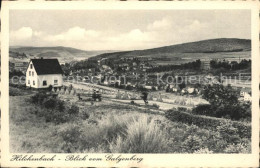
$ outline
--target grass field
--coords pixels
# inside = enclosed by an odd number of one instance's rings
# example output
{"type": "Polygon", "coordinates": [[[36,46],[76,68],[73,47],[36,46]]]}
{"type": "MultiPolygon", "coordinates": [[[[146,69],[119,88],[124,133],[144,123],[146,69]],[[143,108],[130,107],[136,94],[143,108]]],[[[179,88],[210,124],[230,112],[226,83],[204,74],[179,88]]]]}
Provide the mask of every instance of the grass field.
{"type": "Polygon", "coordinates": [[[237,135],[235,130],[229,127],[228,123],[219,128],[215,131],[208,129],[203,129],[194,125],[187,125],[180,122],[173,122],[167,119],[162,115],[149,113],[149,109],[145,110],[126,104],[122,104],[106,100],[96,103],[92,106],[90,102],[79,102],[75,99],[64,96],[59,98],[69,103],[74,102],[79,108],[80,117],[75,120],[71,120],[67,122],[59,124],[55,124],[51,122],[47,122],[43,116],[38,116],[39,111],[46,110],[40,106],[31,103],[30,98],[33,93],[23,96],[10,96],[10,152],[35,152],[39,153],[43,152],[47,153],[51,152],[64,153],[88,152],[105,153],[194,153],[248,153],[251,151],[250,146],[250,140],[241,138],[237,135]]]}

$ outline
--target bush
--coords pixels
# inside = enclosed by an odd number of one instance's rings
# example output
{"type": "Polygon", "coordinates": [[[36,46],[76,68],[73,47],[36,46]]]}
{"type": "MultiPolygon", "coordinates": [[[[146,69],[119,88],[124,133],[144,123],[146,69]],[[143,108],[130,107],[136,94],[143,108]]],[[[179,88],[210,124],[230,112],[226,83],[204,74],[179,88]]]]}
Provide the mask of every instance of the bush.
{"type": "Polygon", "coordinates": [[[79,112],[79,108],[75,105],[73,105],[67,108],[65,106],[65,102],[61,100],[56,97],[54,97],[50,94],[51,95],[48,95],[44,92],[39,92],[34,95],[31,98],[32,103],[39,105],[45,108],[38,113],[37,114],[43,117],[45,117],[46,122],[53,122],[56,124],[58,124],[66,122],[70,120],[72,120],[78,117],[79,112]]]}
{"type": "Polygon", "coordinates": [[[158,109],[159,109],[160,106],[154,103],[153,105],[152,103],[152,107],[158,109]]]}
{"type": "Polygon", "coordinates": [[[220,118],[222,117],[234,120],[250,121],[251,119],[251,105],[249,104],[239,102],[238,98],[239,96],[239,91],[232,88],[230,85],[226,86],[216,84],[212,85],[205,86],[205,87],[203,91],[203,98],[207,100],[210,104],[211,105],[200,105],[195,108],[194,107],[193,113],[196,114],[212,116],[220,118]]]}
{"type": "Polygon", "coordinates": [[[218,127],[217,125],[217,130],[220,134],[227,142],[228,143],[238,143],[240,139],[239,135],[238,134],[238,129],[234,127],[231,121],[225,120],[227,121],[222,121],[218,127]]]}
{"type": "Polygon", "coordinates": [[[195,114],[202,115],[206,115],[210,116],[212,114],[209,112],[212,112],[211,107],[211,105],[207,104],[199,104],[199,105],[192,109],[192,113],[195,114]]]}
{"type": "Polygon", "coordinates": [[[89,113],[88,113],[85,111],[84,110],[81,114],[81,118],[84,120],[89,119],[90,116],[89,113]]]}
{"type": "Polygon", "coordinates": [[[75,105],[73,105],[69,108],[68,113],[70,115],[77,115],[79,112],[79,107],[75,105]]]}
{"type": "MultiPolygon", "coordinates": [[[[172,121],[182,122],[188,124],[194,124],[200,127],[208,129],[209,128],[213,130],[216,130],[217,127],[222,125],[223,123],[227,121],[226,119],[209,117],[205,116],[196,115],[190,114],[186,112],[182,112],[174,110],[167,110],[165,114],[166,118],[167,118],[172,121]]],[[[237,128],[237,132],[241,138],[242,137],[251,138],[251,125],[249,125],[245,123],[234,121],[232,121],[232,124],[234,128],[237,128]]]]}
{"type": "Polygon", "coordinates": [[[46,98],[42,101],[44,102],[42,103],[45,108],[50,109],[54,109],[55,108],[57,103],[57,99],[51,98],[46,98]]]}
{"type": "Polygon", "coordinates": [[[198,154],[211,154],[214,152],[212,151],[211,151],[207,148],[201,148],[193,153],[198,154]]]}
{"type": "Polygon", "coordinates": [[[111,152],[120,153],[161,153],[166,151],[167,149],[167,139],[166,135],[163,130],[162,130],[156,125],[154,120],[149,121],[149,119],[148,118],[144,116],[138,120],[134,119],[133,122],[128,122],[125,136],[118,136],[116,140],[112,143],[110,144],[110,148],[111,152]]]}
{"type": "Polygon", "coordinates": [[[232,144],[227,146],[224,151],[226,153],[250,153],[251,149],[250,150],[250,145],[242,144],[244,143],[240,143],[238,144],[232,144]]]}
{"type": "Polygon", "coordinates": [[[32,103],[37,104],[42,104],[44,99],[46,99],[48,97],[46,93],[44,92],[39,92],[37,93],[31,97],[31,99],[32,103]]]}
{"type": "Polygon", "coordinates": [[[73,124],[68,124],[70,125],[66,125],[57,131],[57,133],[62,139],[63,144],[61,144],[61,149],[66,152],[68,153],[72,153],[77,152],[81,145],[80,140],[81,140],[80,137],[82,133],[81,127],[79,125],[73,124]]]}
{"type": "Polygon", "coordinates": [[[193,153],[193,152],[198,150],[204,147],[205,144],[203,144],[203,140],[201,139],[202,138],[196,135],[189,135],[184,141],[182,144],[182,146],[183,150],[184,150],[189,153],[193,153]]]}
{"type": "Polygon", "coordinates": [[[239,104],[231,105],[224,105],[216,106],[205,104],[203,104],[199,105],[192,110],[193,115],[194,114],[211,116],[221,118],[225,118],[240,121],[238,120],[246,121],[250,121],[251,119],[251,106],[250,104],[242,103],[237,103],[239,104]]]}
{"type": "Polygon", "coordinates": [[[133,87],[131,85],[127,85],[125,89],[128,90],[133,90],[133,87]]]}

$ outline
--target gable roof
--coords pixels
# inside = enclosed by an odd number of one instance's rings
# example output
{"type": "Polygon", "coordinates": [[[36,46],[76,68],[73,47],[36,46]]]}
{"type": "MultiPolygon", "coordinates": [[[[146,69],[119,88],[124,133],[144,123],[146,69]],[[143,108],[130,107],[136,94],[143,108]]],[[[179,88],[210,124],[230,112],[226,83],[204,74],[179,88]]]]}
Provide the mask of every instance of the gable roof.
{"type": "Polygon", "coordinates": [[[62,68],[61,67],[57,59],[31,59],[31,60],[36,71],[38,75],[51,74],[63,74],[62,68]]]}

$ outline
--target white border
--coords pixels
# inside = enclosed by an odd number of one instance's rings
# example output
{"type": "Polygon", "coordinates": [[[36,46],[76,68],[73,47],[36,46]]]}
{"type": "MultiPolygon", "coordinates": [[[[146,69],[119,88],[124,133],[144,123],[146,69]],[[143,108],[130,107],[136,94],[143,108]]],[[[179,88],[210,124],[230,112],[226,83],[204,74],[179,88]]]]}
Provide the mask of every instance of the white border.
{"type": "MultiPolygon", "coordinates": [[[[31,167],[36,167],[43,166],[47,167],[51,166],[60,167],[85,167],[89,166],[104,167],[110,167],[114,166],[119,167],[172,167],[185,167],[189,166],[212,167],[257,167],[259,163],[259,107],[258,103],[259,99],[259,92],[258,88],[259,82],[259,42],[258,38],[259,34],[259,24],[258,3],[257,1],[247,2],[197,2],[192,1],[188,2],[106,2],[67,2],[22,2],[18,1],[14,2],[9,2],[3,1],[1,14],[2,20],[2,30],[1,37],[2,45],[1,53],[2,57],[1,76],[1,96],[2,94],[1,105],[2,112],[1,127],[2,132],[1,139],[2,143],[1,144],[1,165],[4,167],[18,167],[22,166],[31,167]],[[138,164],[135,162],[122,162],[118,164],[114,162],[65,162],[63,158],[69,154],[56,154],[61,160],[54,162],[10,162],[11,155],[9,152],[9,117],[8,76],[9,30],[9,9],[72,9],[76,10],[80,9],[93,10],[91,9],[135,10],[140,9],[144,10],[159,9],[203,9],[251,9],[251,17],[252,63],[252,92],[253,102],[252,106],[253,110],[252,115],[252,123],[253,127],[252,132],[252,154],[172,154],[136,154],[145,160],[138,164]]],[[[104,154],[88,154],[88,155],[100,157],[104,156],[104,154]]],[[[133,154],[124,154],[124,156],[130,156],[133,154]]],[[[34,154],[34,156],[42,155],[42,154],[34,154]]],[[[49,156],[53,154],[45,154],[49,156]]]]}

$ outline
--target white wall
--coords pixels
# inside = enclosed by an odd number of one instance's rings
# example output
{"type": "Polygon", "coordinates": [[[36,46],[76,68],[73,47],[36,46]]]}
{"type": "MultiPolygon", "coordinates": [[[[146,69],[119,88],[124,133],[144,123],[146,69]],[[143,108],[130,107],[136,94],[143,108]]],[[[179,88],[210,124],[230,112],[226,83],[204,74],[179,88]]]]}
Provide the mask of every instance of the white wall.
{"type": "Polygon", "coordinates": [[[63,79],[61,74],[52,74],[48,75],[38,75],[38,88],[48,88],[51,84],[54,87],[59,87],[63,85],[63,79]],[[47,83],[47,85],[45,86],[43,86],[43,81],[46,81],[47,83]],[[57,84],[54,84],[54,80],[58,80],[57,84]]]}
{"type": "Polygon", "coordinates": [[[29,86],[36,88],[38,88],[38,85],[37,74],[34,68],[34,65],[31,70],[30,65],[33,63],[31,62],[30,61],[28,68],[26,72],[26,86],[31,87],[29,86]],[[35,81],[35,85],[33,85],[33,81],[35,81]],[[29,72],[31,72],[31,75],[29,75],[29,72]],[[34,76],[32,76],[32,73],[34,73],[34,76]],[[30,81],[30,84],[27,82],[30,81]]]}

